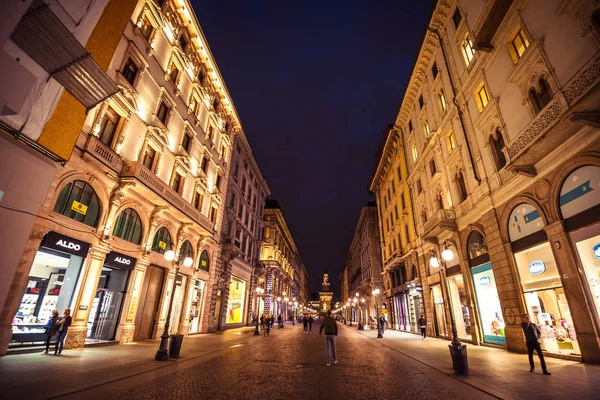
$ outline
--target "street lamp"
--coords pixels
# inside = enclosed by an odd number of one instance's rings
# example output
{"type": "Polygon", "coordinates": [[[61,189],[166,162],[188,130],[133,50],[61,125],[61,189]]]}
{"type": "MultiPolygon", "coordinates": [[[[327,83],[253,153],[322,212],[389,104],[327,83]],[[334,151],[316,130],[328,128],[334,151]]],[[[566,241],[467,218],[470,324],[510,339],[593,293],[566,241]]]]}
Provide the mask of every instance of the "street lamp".
{"type": "Polygon", "coordinates": [[[452,332],[453,338],[449,347],[455,375],[465,375],[469,373],[468,368],[468,361],[467,357],[466,346],[461,343],[458,337],[455,318],[453,312],[453,308],[450,297],[449,289],[446,277],[446,263],[454,259],[454,254],[444,241],[444,250],[441,252],[442,260],[438,259],[435,252],[432,251],[430,259],[430,265],[433,267],[443,266],[442,273],[442,278],[446,283],[447,304],[449,308],[452,332]]]}
{"type": "Polygon", "coordinates": [[[360,310],[359,327],[358,329],[360,330],[364,330],[364,326],[365,322],[364,319],[365,317],[364,312],[364,308],[365,298],[361,298],[360,303],[360,310]]]}
{"type": "MultiPolygon", "coordinates": [[[[293,304],[294,305],[293,312],[293,325],[295,325],[296,313],[296,307],[298,306],[298,302],[296,301],[294,301],[293,304]]],[[[295,300],[295,298],[292,299],[295,300]]]]}
{"type": "Polygon", "coordinates": [[[259,316],[260,300],[260,296],[264,294],[264,288],[258,287],[256,289],[257,304],[256,313],[256,324],[254,332],[254,335],[259,335],[259,316]]]}
{"type": "Polygon", "coordinates": [[[383,338],[380,321],[379,318],[379,304],[378,295],[380,294],[380,290],[381,289],[377,288],[372,291],[372,294],[375,298],[376,302],[376,319],[377,327],[378,331],[377,338],[383,338]]]}
{"type": "MultiPolygon", "coordinates": [[[[287,297],[284,298],[285,306],[285,319],[287,322],[287,318],[288,304],[289,298],[287,297]]],[[[285,296],[286,293],[284,291],[283,295],[285,296]]]]}
{"type": "Polygon", "coordinates": [[[190,267],[193,263],[193,259],[191,257],[187,257],[183,260],[179,260],[175,261],[175,253],[173,250],[169,250],[164,253],[165,260],[174,264],[176,268],[175,277],[174,275],[173,283],[167,316],[163,332],[161,336],[160,344],[155,356],[155,360],[160,361],[167,361],[169,358],[168,349],[168,345],[170,322],[175,290],[176,286],[177,276],[178,275],[180,266],[190,267]]]}

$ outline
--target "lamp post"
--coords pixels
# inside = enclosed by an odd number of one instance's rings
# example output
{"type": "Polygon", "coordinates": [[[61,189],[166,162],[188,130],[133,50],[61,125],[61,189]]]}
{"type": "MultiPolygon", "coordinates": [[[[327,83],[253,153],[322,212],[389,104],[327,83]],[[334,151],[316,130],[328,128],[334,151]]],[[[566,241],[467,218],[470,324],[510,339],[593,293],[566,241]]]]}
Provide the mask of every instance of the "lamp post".
{"type": "Polygon", "coordinates": [[[277,318],[278,322],[278,328],[282,328],[283,326],[283,322],[279,323],[279,315],[283,314],[281,312],[282,305],[281,307],[282,299],[283,298],[279,297],[277,298],[278,306],[278,314],[277,318]]]}
{"type": "Polygon", "coordinates": [[[257,306],[256,309],[256,324],[254,332],[254,335],[259,335],[259,320],[260,296],[264,294],[264,288],[258,287],[256,289],[257,306]]]}
{"type": "Polygon", "coordinates": [[[452,333],[453,338],[449,347],[455,375],[466,375],[469,373],[466,346],[460,342],[458,337],[455,319],[446,278],[446,263],[454,259],[454,254],[451,249],[450,250],[444,241],[444,250],[441,252],[442,260],[438,259],[435,253],[432,252],[430,259],[430,265],[433,267],[443,266],[442,271],[442,278],[445,282],[446,286],[447,303],[449,308],[452,333]]]}
{"type": "Polygon", "coordinates": [[[293,312],[293,325],[295,325],[296,314],[296,310],[298,305],[297,300],[296,302],[294,297],[293,300],[294,300],[293,305],[294,305],[293,312]]]}
{"type": "Polygon", "coordinates": [[[365,318],[364,308],[365,298],[361,298],[360,303],[360,309],[359,328],[357,329],[362,330],[364,330],[364,326],[366,321],[364,320],[365,318]]]}
{"type": "MultiPolygon", "coordinates": [[[[285,320],[287,321],[288,304],[289,298],[287,297],[284,298],[285,306],[285,320]]],[[[286,293],[284,291],[284,297],[286,293]]]]}
{"type": "Polygon", "coordinates": [[[377,327],[378,331],[377,338],[383,338],[383,334],[381,328],[379,310],[379,304],[378,295],[380,294],[380,290],[381,289],[377,288],[372,291],[373,296],[375,297],[376,303],[376,319],[377,327]]]}
{"type": "Polygon", "coordinates": [[[170,296],[171,296],[169,304],[167,316],[163,332],[161,336],[160,344],[155,356],[155,360],[160,361],[167,361],[169,358],[168,349],[168,345],[170,322],[175,290],[176,286],[177,276],[180,266],[183,265],[189,268],[193,263],[193,258],[187,257],[183,260],[179,260],[175,261],[175,252],[172,250],[167,250],[164,255],[165,260],[173,263],[176,268],[172,289],[170,296]]]}

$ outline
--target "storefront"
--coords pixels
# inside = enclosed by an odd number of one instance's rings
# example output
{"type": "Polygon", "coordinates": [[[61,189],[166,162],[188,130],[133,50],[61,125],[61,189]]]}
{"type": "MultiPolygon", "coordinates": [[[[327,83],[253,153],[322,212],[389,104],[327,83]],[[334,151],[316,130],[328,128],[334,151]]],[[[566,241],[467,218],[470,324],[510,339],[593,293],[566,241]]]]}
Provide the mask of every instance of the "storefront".
{"type": "Polygon", "coordinates": [[[444,302],[444,298],[441,286],[440,284],[430,286],[431,292],[431,296],[433,303],[434,316],[435,320],[434,322],[436,336],[447,337],[446,319],[445,315],[444,302]]]}
{"type": "Polygon", "coordinates": [[[30,272],[27,285],[18,310],[12,321],[12,328],[11,347],[45,341],[44,327],[55,309],[62,315],[65,308],[73,308],[75,295],[79,288],[79,278],[83,263],[89,250],[90,244],[53,232],[49,232],[45,236],[35,257],[30,272]]]}
{"type": "Polygon", "coordinates": [[[420,333],[417,323],[418,320],[422,314],[425,314],[423,306],[422,293],[423,290],[421,286],[414,283],[409,290],[408,295],[406,298],[408,303],[407,304],[408,310],[407,331],[415,333],[420,333]]]}
{"type": "Polygon", "coordinates": [[[452,260],[446,261],[446,282],[451,309],[449,311],[453,313],[458,336],[462,339],[471,340],[471,317],[470,310],[468,306],[467,295],[464,279],[460,267],[458,252],[454,244],[448,244],[447,249],[451,251],[454,256],[452,260]]]}
{"type": "Polygon", "coordinates": [[[226,324],[240,324],[244,322],[244,317],[246,293],[246,281],[245,281],[232,275],[230,283],[227,311],[227,315],[226,324]]]}
{"type": "Polygon", "coordinates": [[[495,278],[489,256],[486,241],[482,234],[477,231],[473,231],[469,236],[467,243],[467,247],[471,272],[478,310],[480,326],[484,342],[493,344],[506,345],[505,325],[495,278]]]}
{"type": "Polygon", "coordinates": [[[558,268],[544,229],[544,223],[539,212],[533,205],[522,203],[515,207],[511,213],[509,220],[509,235],[525,300],[527,310],[533,322],[541,328],[541,336],[540,341],[542,349],[549,352],[563,354],[580,354],[569,306],[566,299],[558,268]]]}
{"type": "Polygon", "coordinates": [[[596,319],[596,324],[600,327],[600,189],[600,167],[592,166],[584,166],[573,171],[566,179],[561,189],[559,202],[561,215],[565,222],[565,226],[569,232],[577,258],[583,274],[582,278],[586,291],[586,295],[595,312],[593,319],[596,319]]]}
{"type": "Polygon", "coordinates": [[[129,280],[130,272],[135,269],[136,259],[113,251],[107,254],[94,299],[90,308],[90,312],[87,325],[87,337],[88,341],[105,341],[114,340],[119,322],[129,280]]]}
{"type": "Polygon", "coordinates": [[[200,330],[200,323],[202,315],[202,305],[204,304],[205,286],[205,281],[197,279],[194,284],[192,291],[191,299],[190,320],[190,324],[189,333],[198,333],[200,330]]]}

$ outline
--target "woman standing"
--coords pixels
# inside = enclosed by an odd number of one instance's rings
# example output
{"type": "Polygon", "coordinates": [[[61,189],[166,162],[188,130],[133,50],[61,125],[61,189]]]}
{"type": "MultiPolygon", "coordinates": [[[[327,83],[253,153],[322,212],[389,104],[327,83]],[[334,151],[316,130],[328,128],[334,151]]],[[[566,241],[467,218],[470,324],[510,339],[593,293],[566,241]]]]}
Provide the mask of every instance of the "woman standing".
{"type": "Polygon", "coordinates": [[[64,341],[68,331],[68,329],[72,322],[72,318],[70,315],[70,308],[66,308],[62,317],[59,322],[54,354],[57,355],[62,353],[64,341]],[[60,344],[60,350],[58,349],[60,344]]]}
{"type": "Polygon", "coordinates": [[[421,334],[422,336],[422,340],[426,340],[426,320],[424,314],[421,314],[421,316],[417,323],[420,329],[421,334]]]}
{"type": "Polygon", "coordinates": [[[57,309],[54,309],[50,318],[45,327],[46,340],[45,341],[46,348],[43,354],[48,354],[50,343],[51,338],[56,335],[57,329],[57,324],[59,317],[59,313],[57,309]]]}

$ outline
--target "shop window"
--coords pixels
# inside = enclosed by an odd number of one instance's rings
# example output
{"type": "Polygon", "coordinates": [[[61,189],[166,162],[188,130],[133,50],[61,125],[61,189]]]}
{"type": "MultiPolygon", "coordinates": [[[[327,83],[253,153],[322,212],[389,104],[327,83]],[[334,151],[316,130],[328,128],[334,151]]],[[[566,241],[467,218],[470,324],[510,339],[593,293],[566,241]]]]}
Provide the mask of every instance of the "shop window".
{"type": "Polygon", "coordinates": [[[170,108],[163,99],[160,104],[157,111],[157,117],[166,127],[168,117],[170,112],[170,108]]]}
{"type": "Polygon", "coordinates": [[[492,153],[493,158],[496,169],[498,171],[503,168],[506,164],[506,159],[503,150],[505,146],[504,140],[502,134],[496,129],[496,139],[492,136],[489,137],[489,143],[490,149],[492,153]]]}
{"type": "Polygon", "coordinates": [[[127,208],[119,214],[116,220],[113,235],[117,237],[135,244],[140,244],[142,237],[142,225],[141,220],[137,212],[131,208],[127,208]]]}
{"type": "Polygon", "coordinates": [[[552,99],[553,95],[552,90],[549,85],[545,79],[541,78],[539,81],[539,88],[538,90],[531,88],[529,92],[529,99],[535,114],[537,115],[552,99]]]}
{"type": "Polygon", "coordinates": [[[456,148],[456,141],[454,133],[451,131],[450,131],[447,136],[446,139],[447,144],[449,153],[456,148]]]}
{"type": "Polygon", "coordinates": [[[477,231],[473,231],[469,236],[467,243],[467,248],[470,260],[474,259],[483,255],[488,254],[488,250],[486,241],[484,237],[481,233],[477,231]]]}
{"type": "Polygon", "coordinates": [[[121,72],[123,76],[127,81],[130,85],[133,85],[137,76],[139,69],[137,65],[135,64],[131,58],[128,58],[128,59],[124,66],[122,71],[121,72]]]}
{"type": "Polygon", "coordinates": [[[143,165],[151,171],[154,172],[154,165],[156,158],[156,151],[152,146],[148,145],[143,155],[142,161],[143,165]]]}
{"type": "Polygon", "coordinates": [[[67,184],[61,191],[55,204],[54,211],[65,216],[93,227],[97,225],[100,212],[100,204],[97,196],[93,188],[88,183],[78,180],[67,184]]]}
{"type": "Polygon", "coordinates": [[[111,147],[114,138],[120,121],[120,117],[113,109],[109,107],[105,113],[100,123],[100,130],[98,134],[99,140],[107,146],[111,147]]]}
{"type": "Polygon", "coordinates": [[[236,324],[243,323],[245,311],[244,307],[246,303],[245,297],[246,293],[246,282],[236,277],[231,277],[229,289],[226,324],[236,324]]]}
{"type": "Polygon", "coordinates": [[[156,233],[154,237],[152,247],[152,251],[160,254],[164,254],[168,250],[172,249],[172,241],[170,233],[166,227],[161,227],[156,233]]]}
{"type": "Polygon", "coordinates": [[[462,16],[458,7],[457,7],[454,12],[452,16],[452,18],[455,28],[459,28],[458,27],[462,19],[462,16]]]}
{"type": "Polygon", "coordinates": [[[475,54],[475,51],[473,45],[472,40],[469,34],[470,33],[466,33],[464,38],[462,42],[461,43],[461,49],[466,66],[468,67],[473,59],[475,54]]]}
{"type": "Polygon", "coordinates": [[[186,240],[182,245],[179,252],[179,261],[183,262],[187,257],[194,259],[194,252],[193,247],[190,241],[186,240]]]}
{"type": "Polygon", "coordinates": [[[464,178],[462,171],[459,171],[456,176],[455,179],[455,183],[457,192],[459,199],[459,204],[466,200],[466,199],[468,195],[464,178]]]}
{"type": "Polygon", "coordinates": [[[149,41],[151,37],[154,30],[154,29],[147,16],[144,16],[141,22],[141,25],[138,25],[142,34],[143,37],[148,41],[149,41]]]}
{"type": "Polygon", "coordinates": [[[447,106],[446,100],[445,97],[443,90],[439,90],[441,91],[438,94],[438,101],[441,111],[445,111],[447,106]]]}
{"type": "Polygon", "coordinates": [[[523,55],[528,47],[529,46],[529,42],[525,34],[520,26],[515,29],[514,33],[510,37],[508,47],[509,52],[514,63],[516,64],[523,55]]]}
{"type": "Polygon", "coordinates": [[[485,85],[482,81],[475,92],[475,97],[479,112],[482,112],[489,102],[489,96],[485,85]]]}

